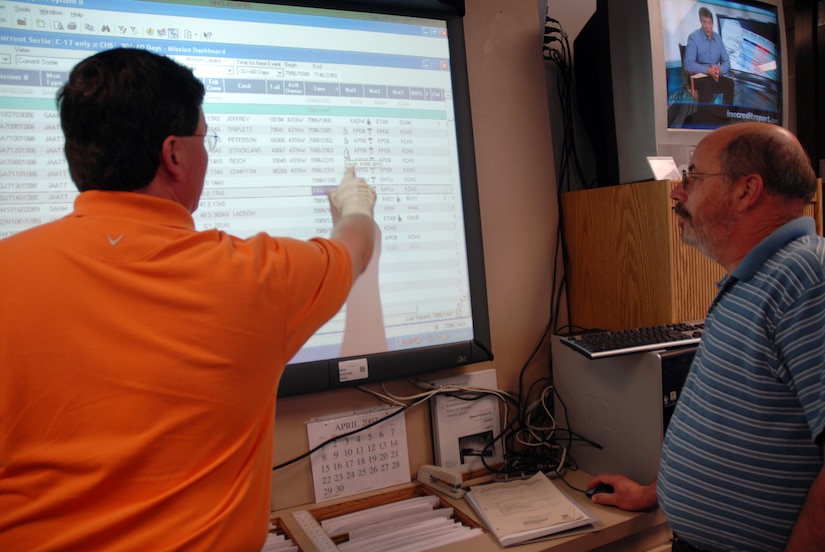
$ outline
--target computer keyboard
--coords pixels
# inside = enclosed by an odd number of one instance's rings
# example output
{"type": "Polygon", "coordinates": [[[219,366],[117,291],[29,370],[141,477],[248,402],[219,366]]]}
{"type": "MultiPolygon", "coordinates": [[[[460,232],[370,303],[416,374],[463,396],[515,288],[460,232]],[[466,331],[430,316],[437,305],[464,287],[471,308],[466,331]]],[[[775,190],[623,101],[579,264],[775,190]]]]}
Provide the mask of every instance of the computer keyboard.
{"type": "Polygon", "coordinates": [[[687,322],[622,330],[602,330],[567,336],[560,336],[560,342],[572,348],[590,359],[683,346],[700,342],[704,327],[703,321],[697,322],[687,322]]]}

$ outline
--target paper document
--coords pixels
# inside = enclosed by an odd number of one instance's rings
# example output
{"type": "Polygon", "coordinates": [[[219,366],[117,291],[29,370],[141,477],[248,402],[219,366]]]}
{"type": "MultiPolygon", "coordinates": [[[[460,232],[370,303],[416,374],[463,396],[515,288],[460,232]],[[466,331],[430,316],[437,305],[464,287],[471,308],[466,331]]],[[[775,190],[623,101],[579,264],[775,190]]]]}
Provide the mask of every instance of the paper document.
{"type": "Polygon", "coordinates": [[[647,160],[650,167],[656,180],[662,180],[681,181],[682,175],[672,156],[648,156],[647,160]]]}
{"type": "MultiPolygon", "coordinates": [[[[457,390],[454,396],[440,394],[430,398],[431,420],[433,439],[434,461],[436,465],[461,472],[469,471],[502,464],[504,453],[502,443],[495,439],[501,434],[500,399],[492,395],[481,397],[463,394],[457,390]]],[[[496,369],[488,369],[437,380],[430,382],[437,387],[456,386],[460,388],[468,388],[497,390],[496,369]]]]}
{"type": "Polygon", "coordinates": [[[529,479],[473,486],[466,496],[468,501],[503,546],[508,546],[537,540],[569,530],[591,524],[593,520],[570,498],[554,485],[543,473],[539,472],[529,479]]]}

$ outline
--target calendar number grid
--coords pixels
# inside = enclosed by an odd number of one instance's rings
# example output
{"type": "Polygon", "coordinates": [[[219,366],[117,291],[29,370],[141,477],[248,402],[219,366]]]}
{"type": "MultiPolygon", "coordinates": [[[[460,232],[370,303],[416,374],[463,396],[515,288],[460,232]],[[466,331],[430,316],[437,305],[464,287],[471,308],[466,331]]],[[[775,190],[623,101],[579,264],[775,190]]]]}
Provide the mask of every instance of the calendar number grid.
{"type": "Polygon", "coordinates": [[[347,434],[359,428],[364,429],[332,441],[312,453],[311,460],[314,491],[316,503],[409,482],[410,478],[405,419],[403,413],[394,415],[398,408],[384,408],[328,417],[307,422],[307,429],[310,450],[337,436],[347,434]],[[371,423],[393,416],[369,428],[371,423]]]}

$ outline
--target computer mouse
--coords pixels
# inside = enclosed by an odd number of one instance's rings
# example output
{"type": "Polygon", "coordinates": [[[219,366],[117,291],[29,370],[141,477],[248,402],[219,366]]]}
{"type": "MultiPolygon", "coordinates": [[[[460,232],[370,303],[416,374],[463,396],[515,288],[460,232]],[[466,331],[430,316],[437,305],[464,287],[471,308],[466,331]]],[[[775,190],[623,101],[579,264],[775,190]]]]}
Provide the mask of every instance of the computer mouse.
{"type": "Polygon", "coordinates": [[[603,483],[600,483],[595,486],[586,490],[585,493],[588,498],[592,498],[593,495],[603,493],[612,493],[615,491],[611,485],[603,483]]]}

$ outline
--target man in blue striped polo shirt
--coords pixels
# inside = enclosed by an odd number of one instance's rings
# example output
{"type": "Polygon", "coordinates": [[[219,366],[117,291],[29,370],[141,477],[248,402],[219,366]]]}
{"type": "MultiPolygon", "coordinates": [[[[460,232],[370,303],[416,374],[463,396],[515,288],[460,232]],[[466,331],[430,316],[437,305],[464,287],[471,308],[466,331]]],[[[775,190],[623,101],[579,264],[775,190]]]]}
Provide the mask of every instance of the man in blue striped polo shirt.
{"type": "Polygon", "coordinates": [[[705,331],[666,435],[657,482],[642,486],[618,474],[600,474],[589,484],[606,483],[614,486],[614,494],[595,494],[592,501],[634,511],[661,506],[675,535],[673,551],[807,551],[825,550],[825,473],[823,469],[823,431],[825,424],[825,239],[816,235],[814,221],[802,212],[815,193],[816,183],[811,164],[796,138],[784,128],[764,123],[743,123],[724,127],[705,138],[696,149],[682,185],[671,192],[684,241],[721,264],[727,272],[706,315],[705,331]]]}

